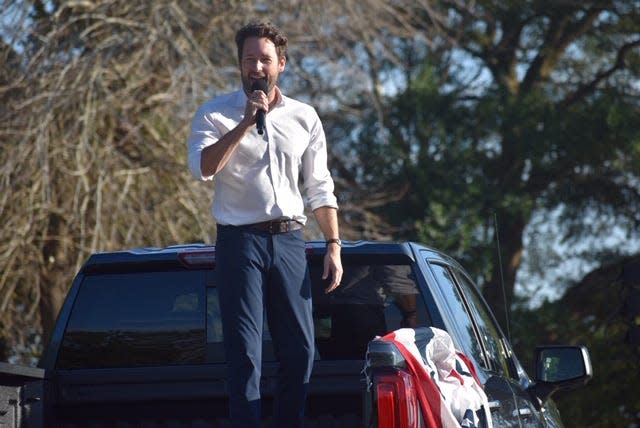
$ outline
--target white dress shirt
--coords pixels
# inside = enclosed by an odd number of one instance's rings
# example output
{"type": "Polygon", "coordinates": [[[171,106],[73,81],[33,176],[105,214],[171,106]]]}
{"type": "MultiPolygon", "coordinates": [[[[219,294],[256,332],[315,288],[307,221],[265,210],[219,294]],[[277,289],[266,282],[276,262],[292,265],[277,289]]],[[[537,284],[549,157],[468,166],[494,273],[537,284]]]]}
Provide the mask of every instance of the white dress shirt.
{"type": "Polygon", "coordinates": [[[281,95],[279,100],[266,116],[266,128],[263,135],[259,135],[255,127],[246,134],[224,168],[212,176],[203,176],[200,165],[202,149],[215,143],[230,130],[236,127],[243,117],[247,98],[243,90],[239,90],[210,100],[202,105],[194,116],[188,141],[188,165],[194,177],[200,180],[214,180],[215,194],[212,205],[212,215],[220,225],[243,225],[286,217],[305,223],[303,193],[310,210],[325,206],[338,208],[334,190],[334,184],[327,166],[327,153],[325,136],[321,122],[314,108],[309,105],[281,95]]]}

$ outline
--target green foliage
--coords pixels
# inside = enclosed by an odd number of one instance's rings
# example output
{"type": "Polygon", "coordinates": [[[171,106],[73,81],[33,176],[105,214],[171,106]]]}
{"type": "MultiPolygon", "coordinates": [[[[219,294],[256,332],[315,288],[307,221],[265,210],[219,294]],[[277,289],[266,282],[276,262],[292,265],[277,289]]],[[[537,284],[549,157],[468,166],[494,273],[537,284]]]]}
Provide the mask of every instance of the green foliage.
{"type": "Polygon", "coordinates": [[[535,310],[520,305],[514,310],[512,332],[515,339],[514,347],[524,366],[532,368],[533,349],[539,344],[566,344],[585,345],[589,350],[593,367],[594,378],[583,388],[558,393],[554,396],[567,426],[626,427],[637,425],[640,408],[640,397],[637,393],[637,386],[640,382],[640,347],[629,344],[625,339],[631,323],[620,314],[631,285],[617,279],[627,262],[623,260],[593,272],[571,288],[561,300],[554,302],[547,302],[535,310]]]}
{"type": "Polygon", "coordinates": [[[411,58],[421,58],[411,70],[404,92],[384,100],[382,109],[372,114],[361,132],[352,133],[357,160],[362,162],[364,188],[408,189],[403,198],[378,207],[376,212],[390,223],[400,226],[400,237],[415,237],[457,255],[472,271],[481,272],[481,283],[496,283],[494,214],[498,217],[501,239],[505,239],[504,263],[514,268],[507,275],[508,294],[512,291],[519,264],[524,229],[535,212],[563,208],[564,233],[578,239],[590,232],[591,220],[585,221],[585,209],[592,209],[632,231],[640,220],[640,202],[638,145],[640,130],[635,120],[639,114],[638,69],[634,64],[637,58],[637,13],[614,1],[601,5],[606,11],[587,5],[568,4],[550,9],[537,2],[521,1],[502,4],[482,0],[474,11],[462,10],[447,1],[442,3],[451,17],[451,32],[458,37],[459,45],[439,45],[425,53],[415,42],[411,58]],[[482,80],[470,80],[468,76],[484,76],[482,80]]]}

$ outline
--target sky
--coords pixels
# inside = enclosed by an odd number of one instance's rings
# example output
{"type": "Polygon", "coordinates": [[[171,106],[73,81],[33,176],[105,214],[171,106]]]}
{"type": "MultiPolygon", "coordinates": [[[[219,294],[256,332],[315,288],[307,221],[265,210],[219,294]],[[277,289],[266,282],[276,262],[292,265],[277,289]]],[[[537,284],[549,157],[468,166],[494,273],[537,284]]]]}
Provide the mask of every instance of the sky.
{"type": "Polygon", "coordinates": [[[617,257],[613,256],[609,260],[595,261],[587,259],[580,254],[593,254],[609,252],[624,256],[640,254],[640,236],[628,236],[628,232],[611,221],[596,218],[596,214],[585,213],[586,218],[593,217],[590,223],[600,222],[604,227],[581,238],[579,242],[569,243],[563,241],[559,218],[562,210],[558,209],[553,212],[545,214],[538,212],[528,226],[523,237],[525,248],[522,265],[518,273],[515,289],[515,295],[530,298],[529,306],[535,308],[547,300],[557,300],[569,286],[578,282],[587,274],[606,263],[614,263],[617,257]]]}

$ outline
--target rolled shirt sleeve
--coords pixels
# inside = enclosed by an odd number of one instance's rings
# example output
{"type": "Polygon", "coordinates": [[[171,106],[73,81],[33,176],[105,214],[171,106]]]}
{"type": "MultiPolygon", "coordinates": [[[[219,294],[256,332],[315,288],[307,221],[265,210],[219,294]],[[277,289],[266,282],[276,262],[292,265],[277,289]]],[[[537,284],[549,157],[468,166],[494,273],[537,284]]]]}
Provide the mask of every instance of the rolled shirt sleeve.
{"type": "Polygon", "coordinates": [[[310,130],[310,141],[309,146],[305,152],[302,159],[303,167],[303,191],[307,199],[309,208],[313,210],[320,207],[327,207],[338,208],[337,199],[334,193],[334,183],[328,168],[326,137],[320,120],[314,110],[313,125],[310,130]]]}

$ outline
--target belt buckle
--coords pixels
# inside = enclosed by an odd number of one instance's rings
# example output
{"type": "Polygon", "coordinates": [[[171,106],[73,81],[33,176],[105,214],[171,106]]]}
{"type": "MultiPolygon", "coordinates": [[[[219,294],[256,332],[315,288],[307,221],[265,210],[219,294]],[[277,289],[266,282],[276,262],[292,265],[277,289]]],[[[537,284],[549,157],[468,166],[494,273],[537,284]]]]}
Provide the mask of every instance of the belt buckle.
{"type": "Polygon", "coordinates": [[[280,229],[281,222],[277,220],[273,220],[268,222],[268,232],[271,234],[281,233],[281,227],[280,229]]]}
{"type": "Polygon", "coordinates": [[[277,223],[278,225],[278,233],[282,233],[289,232],[289,221],[287,220],[282,220],[277,223]]]}
{"type": "Polygon", "coordinates": [[[285,220],[276,220],[268,221],[266,229],[270,234],[278,234],[288,232],[292,230],[292,220],[288,220],[284,219],[285,220]]]}

